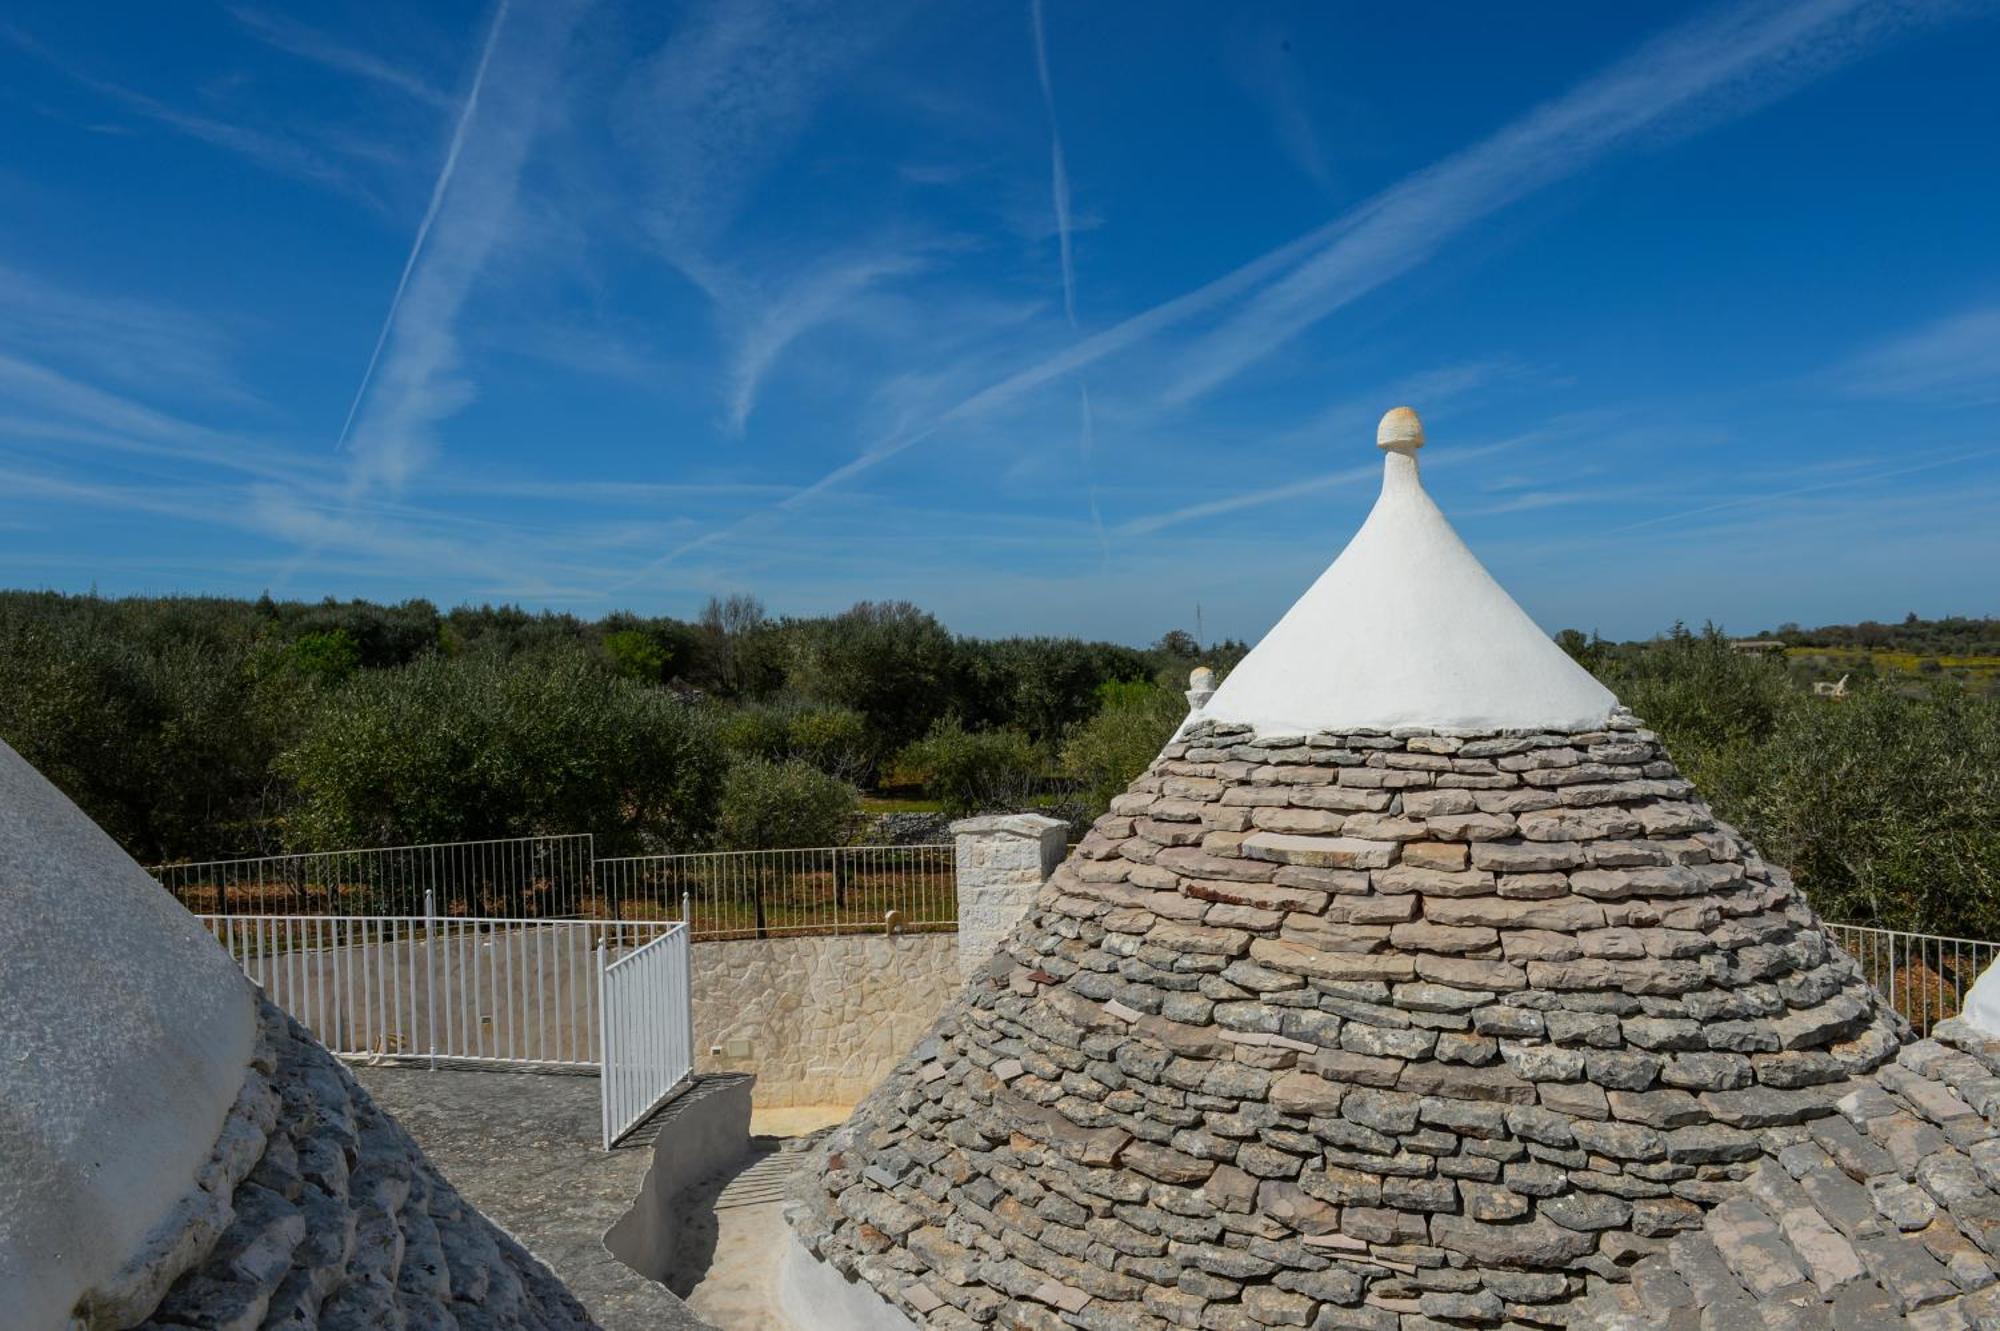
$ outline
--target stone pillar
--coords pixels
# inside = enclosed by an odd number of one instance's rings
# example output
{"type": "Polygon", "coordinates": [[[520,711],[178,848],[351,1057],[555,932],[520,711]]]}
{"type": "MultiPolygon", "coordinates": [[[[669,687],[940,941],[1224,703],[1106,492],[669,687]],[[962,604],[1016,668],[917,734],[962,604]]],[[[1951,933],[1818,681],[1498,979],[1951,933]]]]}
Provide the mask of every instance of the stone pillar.
{"type": "Polygon", "coordinates": [[[958,955],[961,977],[969,980],[979,973],[1028,909],[1040,887],[1065,857],[1067,824],[1035,813],[985,816],[953,822],[959,919],[958,955]]]}

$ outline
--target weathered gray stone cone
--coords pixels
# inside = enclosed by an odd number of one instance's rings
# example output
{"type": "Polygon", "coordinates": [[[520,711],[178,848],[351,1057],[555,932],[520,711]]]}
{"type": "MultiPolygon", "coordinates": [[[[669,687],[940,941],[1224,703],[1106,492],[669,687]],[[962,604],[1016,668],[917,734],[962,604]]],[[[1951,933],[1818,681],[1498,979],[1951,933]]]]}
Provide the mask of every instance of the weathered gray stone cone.
{"type": "Polygon", "coordinates": [[[271,1331],[371,1331],[375,1329],[588,1328],[595,1324],[550,1270],[459,1195],[398,1124],[372,1101],[350,1073],[302,1028],[268,1002],[260,1002],[261,1028],[257,1052],[224,1141],[217,1146],[250,1167],[217,1208],[210,1246],[137,1326],[152,1331],[267,1328],[271,1331]]]}
{"type": "Polygon", "coordinates": [[[1829,939],[1789,878],[1716,819],[1641,722],[1618,709],[1591,729],[1344,729],[1284,736],[1197,715],[1055,872],[1001,954],[839,1132],[795,1196],[789,1219],[807,1250],[928,1327],[1421,1331],[1446,1327],[2000,1327],[2000,1051],[1950,1026],[1921,1043],[1829,939]]]}
{"type": "Polygon", "coordinates": [[[262,998],[196,921],[19,755],[0,743],[0,1326],[12,1331],[146,1327],[209,1331],[591,1327],[589,1316],[542,1264],[462,1199],[324,1047],[262,998]]]}

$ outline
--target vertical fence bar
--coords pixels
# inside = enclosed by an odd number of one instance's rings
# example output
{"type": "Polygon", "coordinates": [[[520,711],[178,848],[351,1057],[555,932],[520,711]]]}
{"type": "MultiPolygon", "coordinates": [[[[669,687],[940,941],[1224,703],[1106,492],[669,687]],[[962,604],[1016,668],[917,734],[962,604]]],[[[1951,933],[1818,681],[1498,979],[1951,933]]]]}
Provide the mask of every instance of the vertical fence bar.
{"type": "Polygon", "coordinates": [[[424,905],[427,995],[426,999],[427,1037],[429,1065],[432,1070],[436,1070],[438,1055],[437,1032],[437,927],[434,890],[427,888],[424,895],[424,905]]]}
{"type": "MultiPolygon", "coordinates": [[[[609,1022],[605,1020],[600,1027],[600,1049],[599,1053],[601,1088],[600,1098],[602,1147],[607,1151],[611,1149],[613,1138],[613,1105],[617,1088],[617,1071],[614,1063],[612,1045],[608,1032],[609,1022]]],[[[607,991],[607,956],[605,939],[600,935],[596,951],[596,972],[600,1011],[608,1012],[607,991]]]]}

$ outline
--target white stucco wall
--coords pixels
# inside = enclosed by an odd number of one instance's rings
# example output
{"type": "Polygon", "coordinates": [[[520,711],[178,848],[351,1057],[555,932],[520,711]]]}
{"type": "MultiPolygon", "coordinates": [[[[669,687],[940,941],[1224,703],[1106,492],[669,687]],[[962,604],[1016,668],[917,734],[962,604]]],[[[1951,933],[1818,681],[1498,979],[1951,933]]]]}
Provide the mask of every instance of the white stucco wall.
{"type": "Polygon", "coordinates": [[[1480,564],[1421,486],[1415,457],[1389,453],[1380,497],[1363,526],[1339,557],[1231,673],[1196,717],[1249,724],[1265,734],[1411,725],[1473,729],[1520,727],[1583,729],[1602,724],[1616,703],[1614,696],[1559,648],[1480,564]]]}
{"type": "Polygon", "coordinates": [[[838,1271],[814,1257],[787,1231],[775,1275],[778,1309],[786,1324],[782,1331],[916,1331],[914,1323],[866,1284],[848,1279],[838,1271]]]}
{"type": "Polygon", "coordinates": [[[1988,1039],[2000,1040],[2000,962],[1986,967],[1968,992],[1961,1015],[1963,1020],[1988,1039]]]}
{"type": "Polygon", "coordinates": [[[200,925],[77,808],[9,747],[0,742],[0,1311],[0,1322],[28,1331],[65,1326],[75,1301],[115,1273],[193,1185],[243,1081],[254,1038],[254,1008],[249,985],[200,925]]]}

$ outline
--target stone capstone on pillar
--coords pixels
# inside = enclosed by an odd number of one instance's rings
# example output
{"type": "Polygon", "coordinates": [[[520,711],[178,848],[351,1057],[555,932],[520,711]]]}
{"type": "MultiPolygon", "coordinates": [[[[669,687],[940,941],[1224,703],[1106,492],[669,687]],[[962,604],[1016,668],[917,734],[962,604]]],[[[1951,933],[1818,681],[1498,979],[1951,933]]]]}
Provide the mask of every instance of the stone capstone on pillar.
{"type": "Polygon", "coordinates": [[[953,822],[959,918],[958,951],[960,975],[968,980],[978,975],[1029,908],[1043,882],[1056,870],[1065,857],[1067,824],[1035,813],[985,816],[953,822]]]}

